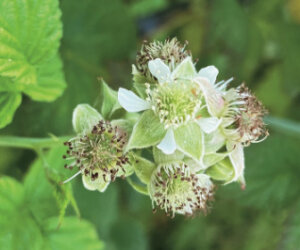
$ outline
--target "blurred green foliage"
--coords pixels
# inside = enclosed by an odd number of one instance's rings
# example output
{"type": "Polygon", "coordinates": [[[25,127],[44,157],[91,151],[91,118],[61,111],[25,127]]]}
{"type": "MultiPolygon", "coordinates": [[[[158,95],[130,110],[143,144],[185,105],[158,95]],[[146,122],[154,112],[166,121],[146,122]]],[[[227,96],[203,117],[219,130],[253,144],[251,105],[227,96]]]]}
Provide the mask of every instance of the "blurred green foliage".
{"type": "MultiPolygon", "coordinates": [[[[15,110],[19,106],[10,125],[0,131],[2,135],[30,136],[65,135],[72,134],[71,125],[72,109],[79,103],[89,103],[100,109],[101,96],[99,79],[103,77],[110,87],[116,89],[120,86],[131,86],[131,65],[135,59],[135,54],[143,39],[153,40],[176,36],[182,41],[187,40],[199,67],[214,64],[220,69],[220,80],[234,76],[236,86],[244,80],[267,107],[271,116],[280,118],[268,120],[271,135],[267,140],[246,150],[246,176],[247,187],[244,192],[236,185],[220,187],[209,215],[188,219],[178,216],[173,220],[165,217],[163,213],[152,214],[150,199],[135,192],[124,181],[118,180],[116,185],[110,185],[105,193],[92,192],[84,189],[79,179],[66,186],[59,185],[59,181],[72,174],[64,169],[60,157],[63,149],[57,148],[47,152],[47,156],[40,158],[30,151],[5,148],[0,148],[0,214],[0,249],[108,249],[112,250],[175,249],[265,250],[280,249],[300,249],[300,188],[299,184],[300,170],[299,150],[300,146],[299,128],[300,114],[300,5],[298,0],[213,0],[109,0],[89,0],[83,1],[61,0],[57,7],[52,0],[42,1],[23,1],[45,6],[44,15],[49,14],[48,22],[57,22],[55,39],[45,40],[50,34],[41,29],[48,26],[38,21],[39,16],[34,13],[20,12],[26,25],[26,29],[11,32],[24,47],[19,52],[29,56],[30,67],[24,69],[24,74],[17,68],[4,74],[4,68],[0,66],[0,125],[9,123],[15,110]],[[64,85],[63,80],[55,81],[55,75],[61,79],[60,63],[51,63],[61,31],[59,21],[52,21],[51,6],[62,15],[63,34],[59,54],[62,59],[64,78],[68,86],[62,96],[50,104],[32,101],[49,101],[58,97],[64,85]],[[37,86],[23,87],[27,80],[39,79],[39,72],[47,74],[47,86],[58,88],[56,92],[41,87],[38,80],[37,86]],[[53,41],[52,51],[43,51],[44,43],[53,41]],[[22,87],[12,92],[9,88],[11,81],[22,87]],[[20,106],[21,91],[30,97],[24,96],[20,106]],[[43,54],[45,58],[35,59],[43,54]]],[[[0,26],[5,27],[22,24],[9,21],[13,10],[4,5],[2,0],[0,4],[0,26]]],[[[0,61],[9,58],[2,53],[7,40],[0,29],[0,61]]],[[[17,55],[17,59],[23,59],[22,55],[17,55]]]]}

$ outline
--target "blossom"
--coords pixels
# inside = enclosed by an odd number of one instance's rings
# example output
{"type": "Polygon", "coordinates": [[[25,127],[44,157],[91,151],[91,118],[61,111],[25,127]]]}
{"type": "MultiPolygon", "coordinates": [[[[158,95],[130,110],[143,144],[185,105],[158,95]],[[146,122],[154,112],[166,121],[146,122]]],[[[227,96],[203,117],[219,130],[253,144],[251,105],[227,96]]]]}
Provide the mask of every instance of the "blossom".
{"type": "Polygon", "coordinates": [[[198,74],[190,57],[186,57],[173,71],[159,58],[149,61],[148,66],[151,73],[157,80],[159,84],[152,86],[146,82],[146,93],[147,97],[143,99],[131,91],[121,88],[119,89],[118,98],[120,105],[129,112],[138,112],[148,110],[152,110],[166,131],[162,140],[158,143],[157,147],[167,154],[172,154],[178,147],[174,134],[177,128],[190,123],[197,123],[205,133],[210,133],[218,127],[221,121],[212,112],[206,117],[202,116],[201,112],[206,108],[206,96],[212,97],[205,93],[210,91],[206,89],[206,82],[214,77],[211,74],[211,68],[203,69],[198,74]]]}

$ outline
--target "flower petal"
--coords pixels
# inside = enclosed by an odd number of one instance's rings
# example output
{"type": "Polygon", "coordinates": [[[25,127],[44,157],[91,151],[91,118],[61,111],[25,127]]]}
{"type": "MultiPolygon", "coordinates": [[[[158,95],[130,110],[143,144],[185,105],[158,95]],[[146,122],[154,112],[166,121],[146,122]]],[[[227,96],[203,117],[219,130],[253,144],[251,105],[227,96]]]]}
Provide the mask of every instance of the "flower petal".
{"type": "Polygon", "coordinates": [[[216,81],[217,76],[219,72],[217,68],[214,66],[206,66],[208,67],[203,68],[199,71],[198,76],[203,77],[208,79],[211,84],[214,84],[216,81]]]}
{"type": "Polygon", "coordinates": [[[169,67],[159,58],[156,58],[156,59],[149,61],[148,66],[150,71],[153,76],[157,78],[158,82],[161,83],[167,82],[170,80],[171,74],[169,67]]]}
{"type": "Polygon", "coordinates": [[[162,141],[157,146],[158,148],[164,152],[164,153],[169,155],[170,154],[174,153],[176,149],[176,144],[173,131],[172,129],[169,129],[166,134],[162,141]]]}
{"type": "Polygon", "coordinates": [[[235,173],[234,177],[231,182],[244,179],[244,173],[245,163],[243,146],[240,143],[238,144],[227,143],[227,150],[229,151],[233,150],[232,151],[229,155],[230,160],[233,166],[235,173]]]}
{"type": "Polygon", "coordinates": [[[201,128],[204,132],[209,134],[210,133],[216,130],[220,124],[222,120],[215,117],[211,117],[209,118],[200,118],[197,122],[201,128]]]}
{"type": "Polygon", "coordinates": [[[196,70],[191,58],[192,57],[187,57],[178,65],[172,73],[172,78],[181,78],[194,77],[196,74],[196,70]]]}
{"type": "Polygon", "coordinates": [[[137,112],[142,111],[148,109],[150,109],[151,106],[150,103],[144,100],[139,97],[134,93],[133,92],[123,88],[119,88],[118,95],[118,100],[120,104],[126,111],[131,112],[137,112]]]}
{"type": "Polygon", "coordinates": [[[209,113],[213,116],[218,116],[223,109],[224,107],[224,100],[222,97],[221,93],[217,91],[214,87],[207,79],[208,78],[198,77],[193,80],[197,83],[198,83],[204,95],[205,99],[208,109],[209,113]]]}

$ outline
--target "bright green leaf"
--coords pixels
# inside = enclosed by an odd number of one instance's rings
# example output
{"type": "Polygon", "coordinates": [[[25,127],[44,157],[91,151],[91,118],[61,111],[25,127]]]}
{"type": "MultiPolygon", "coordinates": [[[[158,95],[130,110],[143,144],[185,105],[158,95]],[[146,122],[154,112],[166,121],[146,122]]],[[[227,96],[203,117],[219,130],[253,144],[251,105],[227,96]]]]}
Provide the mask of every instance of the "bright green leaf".
{"type": "Polygon", "coordinates": [[[57,52],[62,34],[62,25],[60,21],[61,12],[60,12],[57,0],[36,1],[32,0],[19,1],[13,0],[4,0],[0,2],[0,46],[0,75],[12,78],[22,84],[39,84],[37,81],[37,70],[40,65],[49,61],[57,52]]]}
{"type": "Polygon", "coordinates": [[[54,100],[61,95],[66,86],[62,69],[62,62],[57,54],[54,58],[39,66],[37,70],[37,78],[38,84],[26,86],[23,91],[32,99],[35,101],[45,101],[50,102],[54,100]]]}

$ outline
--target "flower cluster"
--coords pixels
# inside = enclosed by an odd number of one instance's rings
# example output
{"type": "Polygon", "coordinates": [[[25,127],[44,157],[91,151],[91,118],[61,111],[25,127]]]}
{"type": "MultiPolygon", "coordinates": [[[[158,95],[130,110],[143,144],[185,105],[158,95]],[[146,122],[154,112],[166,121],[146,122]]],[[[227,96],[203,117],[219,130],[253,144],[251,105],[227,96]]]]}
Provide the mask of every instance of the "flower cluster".
{"type": "Polygon", "coordinates": [[[86,104],[76,107],[73,116],[73,126],[78,135],[66,143],[69,148],[65,157],[71,162],[66,168],[78,167],[86,188],[103,192],[109,183],[120,177],[126,178],[131,185],[138,191],[148,195],[152,201],[153,209],[160,208],[172,217],[176,214],[193,215],[198,211],[207,212],[213,199],[214,191],[218,183],[226,184],[237,181],[245,188],[244,167],[244,147],[263,140],[269,135],[262,118],[267,113],[263,106],[244,84],[236,88],[227,88],[232,78],[225,81],[217,81],[218,69],[214,66],[208,66],[197,71],[190,52],[185,50],[186,45],[181,45],[176,38],[162,42],[144,43],[141,50],[137,55],[137,64],[133,66],[133,91],[122,88],[117,93],[103,83],[104,98],[102,108],[107,120],[121,107],[129,113],[123,114],[116,120],[105,121],[96,110],[86,104]],[[153,156],[148,159],[141,156],[144,150],[152,149],[153,156]],[[133,181],[130,177],[134,172],[142,184],[133,181]]]}

